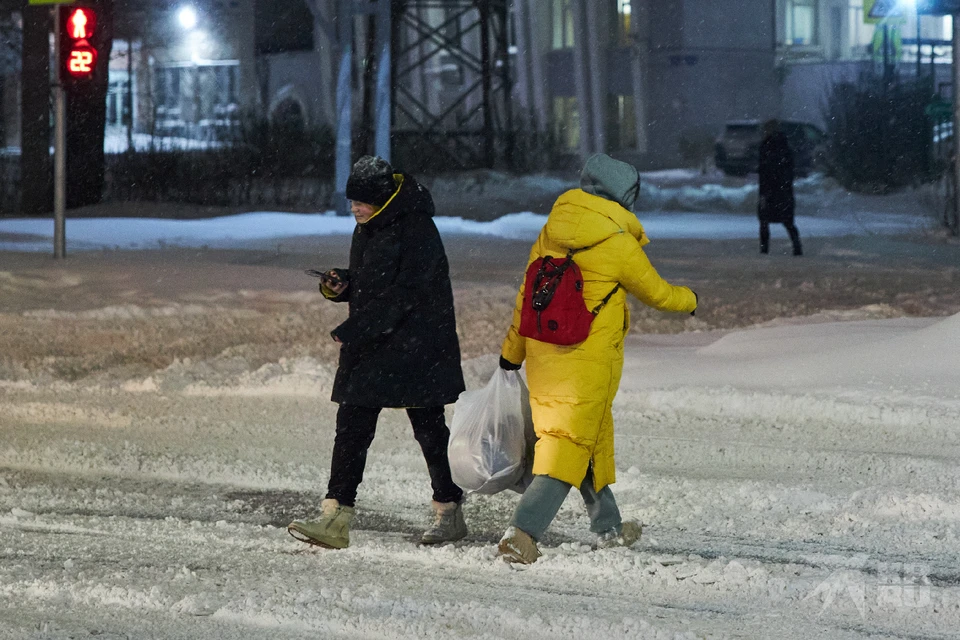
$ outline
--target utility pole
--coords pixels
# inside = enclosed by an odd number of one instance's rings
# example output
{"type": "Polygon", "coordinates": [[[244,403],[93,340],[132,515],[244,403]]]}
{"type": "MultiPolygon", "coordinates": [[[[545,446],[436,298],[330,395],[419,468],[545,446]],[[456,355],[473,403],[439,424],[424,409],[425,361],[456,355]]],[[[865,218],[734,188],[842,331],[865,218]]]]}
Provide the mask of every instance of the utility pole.
{"type": "Polygon", "coordinates": [[[336,116],[337,127],[336,142],[334,207],[338,215],[346,215],[349,209],[346,193],[346,185],[350,174],[352,158],[352,87],[351,79],[353,62],[353,0],[338,0],[336,17],[339,55],[336,97],[336,116]]]}
{"type": "Polygon", "coordinates": [[[57,60],[54,66],[54,94],[55,112],[54,135],[54,258],[63,260],[66,250],[65,233],[66,185],[66,96],[62,81],[62,73],[60,56],[61,46],[61,14],[58,4],[52,8],[54,24],[54,49],[57,60]]]}
{"type": "Polygon", "coordinates": [[[952,16],[952,44],[953,116],[953,130],[952,141],[953,145],[952,164],[954,189],[953,190],[953,199],[954,225],[960,217],[960,161],[958,157],[960,150],[960,145],[957,138],[960,131],[960,96],[958,90],[960,86],[960,11],[955,11],[952,16]]]}
{"type": "Polygon", "coordinates": [[[632,50],[632,73],[634,104],[634,112],[636,125],[637,149],[638,153],[645,154],[649,152],[649,137],[647,125],[648,115],[647,95],[648,83],[650,40],[649,19],[649,0],[632,0],[630,5],[631,9],[631,18],[630,31],[632,50]]]}
{"type": "Polygon", "coordinates": [[[885,88],[892,80],[893,76],[893,68],[890,62],[890,33],[889,26],[885,21],[882,27],[883,65],[883,76],[885,88]]]}
{"type": "Polygon", "coordinates": [[[134,84],[133,44],[132,35],[127,33],[127,82],[126,91],[124,97],[124,109],[121,111],[126,113],[122,119],[126,119],[127,131],[127,148],[130,152],[134,151],[133,124],[134,126],[134,105],[133,96],[134,84]]]}
{"type": "Polygon", "coordinates": [[[391,157],[391,136],[393,107],[392,92],[392,29],[393,21],[391,0],[380,0],[377,5],[376,20],[377,71],[375,95],[375,151],[377,155],[389,162],[391,157]]]}
{"type": "Polygon", "coordinates": [[[591,37],[586,14],[587,8],[583,0],[571,0],[570,7],[573,12],[574,33],[573,52],[575,93],[577,102],[579,121],[579,149],[582,162],[598,151],[598,142],[595,138],[597,130],[594,124],[596,115],[594,111],[595,102],[593,98],[599,78],[591,75],[591,67],[589,58],[594,49],[590,44],[591,37]]]}
{"type": "Polygon", "coordinates": [[[922,39],[921,24],[920,17],[921,17],[919,4],[918,6],[917,4],[915,17],[916,19],[916,44],[917,48],[916,55],[916,72],[918,83],[922,74],[921,37],[922,39]]]}
{"type": "Polygon", "coordinates": [[[355,0],[339,0],[337,4],[337,27],[339,58],[336,99],[336,110],[337,114],[334,205],[337,215],[345,215],[349,212],[346,196],[346,185],[352,166],[352,128],[353,90],[351,80],[353,67],[354,27],[354,16],[371,13],[375,15],[377,63],[375,111],[375,153],[389,162],[391,153],[390,144],[390,133],[392,108],[391,89],[391,39],[392,35],[391,0],[359,3],[355,0]]]}

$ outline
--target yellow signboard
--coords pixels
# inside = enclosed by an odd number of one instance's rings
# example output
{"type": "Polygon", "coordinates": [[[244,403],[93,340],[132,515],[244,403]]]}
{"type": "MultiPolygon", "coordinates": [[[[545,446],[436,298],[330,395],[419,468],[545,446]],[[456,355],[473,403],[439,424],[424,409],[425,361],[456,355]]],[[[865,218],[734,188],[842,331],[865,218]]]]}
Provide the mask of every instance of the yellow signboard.
{"type": "Polygon", "coordinates": [[[28,5],[40,5],[63,4],[72,4],[76,0],[28,0],[28,5]]]}

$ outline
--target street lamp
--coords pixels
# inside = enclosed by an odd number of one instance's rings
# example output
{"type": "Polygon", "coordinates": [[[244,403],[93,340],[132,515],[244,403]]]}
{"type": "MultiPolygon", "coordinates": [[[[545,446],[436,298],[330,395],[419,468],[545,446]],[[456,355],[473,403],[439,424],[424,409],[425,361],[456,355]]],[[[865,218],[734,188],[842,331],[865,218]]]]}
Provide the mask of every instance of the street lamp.
{"type": "Polygon", "coordinates": [[[181,25],[184,29],[189,31],[196,27],[198,19],[197,18],[197,14],[194,8],[190,6],[183,6],[178,13],[178,18],[181,25]]]}

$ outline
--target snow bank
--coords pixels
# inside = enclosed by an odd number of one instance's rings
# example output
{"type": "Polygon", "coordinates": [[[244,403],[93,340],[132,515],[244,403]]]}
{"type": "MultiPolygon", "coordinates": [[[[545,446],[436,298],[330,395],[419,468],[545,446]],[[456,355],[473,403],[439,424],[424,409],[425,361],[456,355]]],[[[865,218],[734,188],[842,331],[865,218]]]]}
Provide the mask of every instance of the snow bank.
{"type": "Polygon", "coordinates": [[[917,321],[905,320],[888,324],[884,321],[857,323],[852,326],[829,325],[803,328],[787,327],[754,330],[748,334],[738,332],[724,337],[714,344],[700,350],[702,356],[722,355],[742,361],[747,376],[758,382],[775,379],[785,386],[814,387],[832,385],[881,387],[911,389],[960,399],[960,314],[939,321],[929,326],[917,328],[917,321]],[[776,354],[778,345],[783,348],[776,354]]]}
{"type": "MultiPolygon", "coordinates": [[[[739,185],[729,185],[717,183],[683,184],[676,186],[662,186],[651,184],[650,179],[669,184],[674,181],[690,180],[702,182],[703,176],[683,170],[647,173],[641,181],[641,194],[636,208],[641,211],[650,211],[714,212],[755,214],[757,209],[758,185],[754,179],[739,185]]],[[[808,177],[796,180],[794,186],[795,194],[815,196],[837,188],[834,183],[820,174],[814,174],[808,177]]]]}
{"type": "MultiPolygon", "coordinates": [[[[296,214],[263,212],[201,220],[170,220],[135,218],[78,219],[70,221],[68,236],[70,249],[77,251],[101,249],[160,249],[172,247],[263,249],[276,249],[278,240],[315,236],[351,235],[355,227],[353,219],[325,214],[296,214]]],[[[757,234],[756,216],[718,213],[695,213],[652,211],[640,211],[638,216],[650,236],[660,239],[719,239],[752,238],[757,234]]],[[[902,213],[852,217],[845,215],[839,218],[798,216],[797,223],[805,237],[825,237],[882,233],[908,233],[924,229],[928,223],[926,218],[902,213]]],[[[482,222],[455,217],[434,218],[442,236],[489,236],[512,240],[533,241],[546,221],[546,215],[527,212],[506,215],[489,222],[482,222]]],[[[41,220],[0,220],[0,232],[29,232],[32,236],[53,238],[52,226],[41,220]]],[[[39,242],[0,241],[0,250],[17,251],[49,251],[52,245],[39,242]]]]}

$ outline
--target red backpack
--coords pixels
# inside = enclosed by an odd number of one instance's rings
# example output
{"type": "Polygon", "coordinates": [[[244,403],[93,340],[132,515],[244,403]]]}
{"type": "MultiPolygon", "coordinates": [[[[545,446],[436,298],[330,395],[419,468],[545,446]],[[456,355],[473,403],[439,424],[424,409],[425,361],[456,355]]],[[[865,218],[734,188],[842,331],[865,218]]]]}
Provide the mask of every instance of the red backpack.
{"type": "Polygon", "coordinates": [[[578,250],[570,250],[565,258],[555,258],[549,255],[533,261],[527,269],[519,332],[521,336],[557,345],[573,345],[584,341],[588,336],[593,319],[619,288],[619,282],[614,288],[592,311],[587,308],[583,295],[583,278],[580,269],[573,260],[573,254],[578,250]]]}

